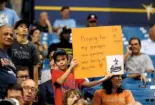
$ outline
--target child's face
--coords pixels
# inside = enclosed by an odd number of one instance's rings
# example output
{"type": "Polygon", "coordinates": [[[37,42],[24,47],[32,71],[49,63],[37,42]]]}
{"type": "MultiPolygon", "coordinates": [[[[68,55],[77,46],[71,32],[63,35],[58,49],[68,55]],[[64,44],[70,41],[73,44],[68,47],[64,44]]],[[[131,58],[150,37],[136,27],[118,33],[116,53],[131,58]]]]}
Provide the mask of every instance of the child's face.
{"type": "Polygon", "coordinates": [[[76,102],[74,101],[76,101],[81,98],[80,97],[79,95],[72,92],[68,98],[67,101],[68,105],[74,105],[72,104],[76,102]]]}
{"type": "Polygon", "coordinates": [[[58,55],[56,59],[56,62],[55,62],[59,69],[62,70],[66,70],[67,69],[68,59],[67,61],[67,56],[65,55],[58,55]]]}

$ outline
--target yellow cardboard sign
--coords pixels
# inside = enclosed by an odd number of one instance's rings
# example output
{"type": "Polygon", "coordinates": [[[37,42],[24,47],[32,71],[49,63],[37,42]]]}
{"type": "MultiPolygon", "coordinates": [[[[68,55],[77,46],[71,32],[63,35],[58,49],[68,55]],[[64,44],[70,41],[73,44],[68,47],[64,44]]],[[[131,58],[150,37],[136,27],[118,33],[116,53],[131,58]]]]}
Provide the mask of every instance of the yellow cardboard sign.
{"type": "Polygon", "coordinates": [[[75,78],[84,78],[95,77],[104,76],[107,72],[106,56],[117,55],[123,55],[123,50],[122,33],[121,26],[102,26],[104,27],[100,27],[82,28],[76,28],[72,29],[72,35],[73,51],[73,55],[76,59],[78,63],[78,66],[74,69],[75,78]]]}

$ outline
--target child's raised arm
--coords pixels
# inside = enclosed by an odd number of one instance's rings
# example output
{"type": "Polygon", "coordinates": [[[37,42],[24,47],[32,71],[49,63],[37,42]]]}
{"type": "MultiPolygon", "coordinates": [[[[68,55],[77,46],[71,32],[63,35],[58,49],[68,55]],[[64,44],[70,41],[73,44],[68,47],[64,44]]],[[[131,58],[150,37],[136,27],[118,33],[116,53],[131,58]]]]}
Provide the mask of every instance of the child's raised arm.
{"type": "Polygon", "coordinates": [[[57,83],[61,85],[64,83],[71,72],[74,68],[76,65],[77,67],[77,63],[76,59],[72,59],[70,66],[61,77],[56,80],[56,84],[57,83]]]}
{"type": "Polygon", "coordinates": [[[99,80],[94,81],[90,82],[86,81],[82,84],[82,86],[87,87],[92,87],[97,85],[103,82],[111,77],[113,75],[110,73],[108,73],[105,77],[99,80]]]}

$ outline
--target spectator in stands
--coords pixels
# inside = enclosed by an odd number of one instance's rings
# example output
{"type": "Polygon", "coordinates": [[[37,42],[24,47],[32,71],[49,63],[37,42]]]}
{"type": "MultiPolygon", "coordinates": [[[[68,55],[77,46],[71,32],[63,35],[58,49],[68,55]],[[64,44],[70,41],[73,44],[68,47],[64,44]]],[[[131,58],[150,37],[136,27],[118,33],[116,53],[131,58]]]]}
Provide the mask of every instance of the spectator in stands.
{"type": "Polygon", "coordinates": [[[42,32],[45,32],[52,33],[53,29],[52,31],[52,26],[48,16],[48,13],[46,12],[41,12],[40,15],[39,21],[34,22],[33,24],[33,28],[37,28],[38,29],[42,32]]]}
{"type": "Polygon", "coordinates": [[[23,91],[23,96],[25,104],[26,105],[34,105],[34,104],[36,100],[38,88],[36,83],[31,79],[26,79],[28,80],[23,81],[21,87],[22,85],[23,91]]]}
{"type": "Polygon", "coordinates": [[[71,89],[69,90],[64,93],[63,100],[63,105],[90,105],[90,104],[86,99],[85,101],[83,97],[82,96],[82,95],[79,90],[73,89],[71,89]]]}
{"type": "Polygon", "coordinates": [[[48,51],[48,55],[49,55],[55,51],[59,49],[64,49],[69,55],[69,61],[71,61],[72,57],[72,53],[73,55],[72,50],[72,44],[70,43],[70,39],[71,29],[69,28],[63,27],[60,33],[60,42],[58,43],[54,43],[49,46],[48,51]]]}
{"type": "Polygon", "coordinates": [[[21,85],[17,84],[13,85],[12,85],[8,87],[7,92],[6,98],[14,98],[18,100],[20,104],[20,105],[24,105],[23,93],[23,89],[22,89],[21,85]]]}
{"type": "Polygon", "coordinates": [[[155,47],[155,24],[154,24],[150,26],[149,33],[149,39],[140,41],[142,42],[142,47],[141,52],[146,54],[149,55],[155,55],[155,50],[153,50],[155,47]]]}
{"type": "Polygon", "coordinates": [[[57,50],[56,52],[55,50],[53,57],[54,61],[58,68],[59,69],[54,69],[52,72],[52,85],[54,90],[55,100],[55,105],[62,105],[62,102],[63,92],[67,91],[66,90],[79,88],[84,87],[92,87],[101,83],[109,78],[110,78],[111,75],[109,74],[107,75],[103,78],[99,80],[95,81],[89,82],[84,79],[77,79],[75,80],[73,73],[73,71],[72,71],[77,64],[76,60],[74,58],[71,62],[69,68],[68,67],[68,57],[67,53],[63,50],[57,50]]]}
{"type": "Polygon", "coordinates": [[[149,56],[144,54],[140,53],[141,46],[141,42],[140,39],[139,39],[135,37],[134,37],[130,39],[129,42],[129,46],[127,47],[127,51],[125,55],[124,56],[125,68],[128,74],[127,77],[136,79],[140,79],[144,81],[146,84],[147,80],[147,79],[145,75],[143,74],[146,72],[153,72],[154,70],[154,68],[151,60],[149,56]]]}
{"type": "Polygon", "coordinates": [[[87,27],[96,27],[97,25],[97,16],[94,14],[89,14],[87,18],[87,27]]]}
{"type": "Polygon", "coordinates": [[[60,11],[62,18],[63,19],[56,19],[54,23],[54,29],[57,33],[59,30],[60,29],[63,27],[71,28],[75,28],[76,26],[76,22],[73,18],[72,20],[69,15],[70,15],[70,8],[67,6],[65,6],[61,8],[61,13],[60,11]]]}
{"type": "Polygon", "coordinates": [[[38,83],[38,65],[40,61],[39,60],[39,54],[37,49],[33,43],[29,41],[28,40],[27,36],[28,32],[28,29],[29,25],[27,21],[23,20],[19,20],[14,27],[16,34],[16,38],[13,43],[11,47],[9,52],[8,52],[13,61],[16,66],[20,65],[23,66],[27,66],[29,68],[30,78],[33,78],[36,83],[38,83]]]}
{"type": "Polygon", "coordinates": [[[6,7],[6,4],[7,0],[0,0],[0,25],[4,24],[8,24],[12,26],[15,26],[13,25],[17,22],[16,21],[20,20],[19,19],[15,11],[6,7]]]}
{"type": "Polygon", "coordinates": [[[40,38],[40,34],[41,34],[39,29],[35,28],[35,29],[30,30],[29,36],[29,40],[36,46],[41,54],[45,57],[47,56],[47,52],[49,51],[47,51],[48,49],[48,48],[47,44],[41,44],[40,38]]]}
{"type": "Polygon", "coordinates": [[[27,67],[21,66],[17,66],[16,69],[17,83],[20,84],[27,79],[29,79],[29,68],[27,67]]]}
{"type": "Polygon", "coordinates": [[[126,90],[121,87],[122,77],[121,75],[113,75],[111,78],[103,82],[102,87],[103,85],[103,89],[99,90],[97,90],[94,94],[93,100],[92,101],[92,105],[129,105],[131,103],[135,102],[134,97],[133,97],[131,92],[128,90],[126,90]]]}
{"type": "MultiPolygon", "coordinates": [[[[54,61],[51,59],[49,59],[49,62],[50,68],[46,70],[42,70],[41,73],[41,84],[39,86],[39,90],[40,90],[38,94],[38,100],[40,104],[40,105],[51,104],[49,105],[54,105],[54,91],[52,87],[51,89],[52,84],[51,77],[52,79],[51,74],[51,72],[55,67],[54,61]]],[[[53,54],[52,55],[53,57],[53,54]]]]}
{"type": "Polygon", "coordinates": [[[9,48],[12,44],[14,35],[12,27],[7,25],[4,25],[0,26],[0,99],[3,99],[5,96],[6,90],[8,86],[8,85],[13,84],[17,83],[16,82],[16,74],[15,76],[16,69],[14,65],[7,54],[8,47],[9,48]]]}

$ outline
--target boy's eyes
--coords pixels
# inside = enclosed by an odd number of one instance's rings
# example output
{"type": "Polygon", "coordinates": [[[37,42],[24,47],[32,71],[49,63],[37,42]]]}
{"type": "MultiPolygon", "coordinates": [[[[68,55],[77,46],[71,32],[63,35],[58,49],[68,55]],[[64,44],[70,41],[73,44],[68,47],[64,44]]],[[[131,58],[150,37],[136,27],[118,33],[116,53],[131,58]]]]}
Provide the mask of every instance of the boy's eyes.
{"type": "Polygon", "coordinates": [[[65,60],[65,58],[62,58],[62,59],[55,61],[58,62],[62,60],[65,60]]]}

